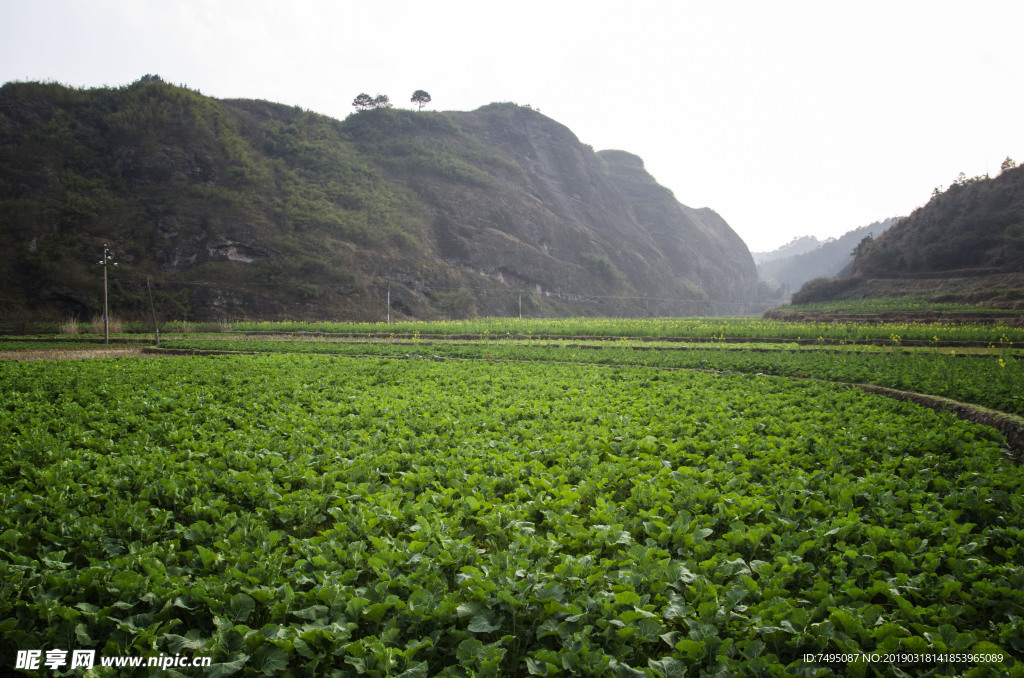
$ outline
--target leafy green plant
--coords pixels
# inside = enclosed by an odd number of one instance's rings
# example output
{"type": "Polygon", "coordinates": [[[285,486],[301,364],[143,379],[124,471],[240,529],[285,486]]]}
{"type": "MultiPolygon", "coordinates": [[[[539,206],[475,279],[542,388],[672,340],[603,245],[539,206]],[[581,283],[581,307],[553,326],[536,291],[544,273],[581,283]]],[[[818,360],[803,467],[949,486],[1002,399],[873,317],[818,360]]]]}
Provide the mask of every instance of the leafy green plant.
{"type": "MultiPolygon", "coordinates": [[[[565,361],[611,365],[640,365],[665,368],[709,369],[867,384],[946,397],[1024,416],[1021,388],[1024,383],[1024,362],[1003,348],[1003,353],[966,354],[952,349],[944,353],[925,349],[915,352],[894,349],[891,345],[877,352],[858,350],[767,348],[745,349],[725,348],[720,337],[711,336],[716,345],[695,347],[672,344],[655,347],[643,344],[624,346],[617,342],[588,345],[586,351],[578,351],[580,344],[536,344],[510,341],[496,346],[491,341],[483,345],[467,342],[417,341],[413,347],[406,342],[378,343],[336,341],[315,343],[283,340],[269,341],[260,337],[216,342],[200,339],[187,342],[173,341],[163,344],[169,348],[361,355],[399,355],[442,356],[455,358],[553,362],[565,361]]],[[[424,338],[416,331],[416,340],[424,338]]]]}
{"type": "Polygon", "coordinates": [[[402,333],[414,331],[444,336],[482,333],[485,329],[495,334],[547,336],[629,337],[640,338],[650,337],[685,340],[709,339],[794,341],[804,337],[820,337],[828,343],[864,344],[873,342],[890,345],[892,333],[899,334],[903,345],[930,345],[936,342],[972,342],[984,345],[1002,342],[1024,343],[1024,328],[1001,323],[981,324],[931,322],[924,323],[788,322],[750,318],[540,318],[495,317],[437,322],[374,323],[338,322],[245,322],[234,324],[239,331],[270,331],[283,332],[306,331],[371,334],[387,331],[402,333]]]}
{"type": "MultiPolygon", "coordinates": [[[[19,647],[85,647],[111,654],[183,653],[210,656],[219,675],[325,674],[334,669],[368,675],[624,674],[663,675],[769,671],[828,675],[831,666],[803,660],[807,653],[987,651],[1003,658],[991,671],[1019,672],[1022,651],[1024,471],[1004,460],[995,432],[942,414],[831,385],[736,375],[583,365],[372,359],[345,361],[321,355],[256,355],[179,359],[0,364],[5,406],[0,407],[0,574],[0,649],[8,657],[19,647]]],[[[959,675],[981,666],[939,663],[929,667],[938,675],[959,675]]],[[[916,669],[896,665],[879,669],[887,676],[916,669]]]]}

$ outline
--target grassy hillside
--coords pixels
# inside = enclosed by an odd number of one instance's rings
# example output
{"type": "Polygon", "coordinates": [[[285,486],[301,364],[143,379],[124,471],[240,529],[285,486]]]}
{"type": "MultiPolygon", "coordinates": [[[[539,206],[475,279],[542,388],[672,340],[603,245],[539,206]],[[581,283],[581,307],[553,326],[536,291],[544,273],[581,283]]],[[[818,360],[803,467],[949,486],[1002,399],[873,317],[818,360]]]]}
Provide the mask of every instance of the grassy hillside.
{"type": "MultiPolygon", "coordinates": [[[[727,286],[691,270],[678,270],[638,223],[632,207],[607,176],[604,163],[563,126],[531,110],[499,103],[470,113],[434,113],[387,109],[363,111],[340,121],[300,109],[263,101],[216,100],[149,75],[125,87],[81,91],[56,84],[8,83],[0,89],[0,312],[7,318],[97,315],[102,307],[102,277],[96,264],[105,242],[115,250],[119,267],[111,271],[110,304],[122,317],[139,318],[149,315],[146,281],[151,283],[157,315],[164,319],[283,318],[384,320],[390,295],[392,316],[429,319],[518,312],[520,298],[530,314],[605,315],[679,314],[686,299],[702,302],[694,311],[738,313],[753,297],[753,287],[734,284],[754,272],[744,245],[700,255],[713,262],[741,261],[727,286]],[[562,187],[587,186],[567,202],[562,187]]],[[[732,234],[724,221],[705,228],[732,234]]]]}
{"type": "Polygon", "coordinates": [[[56,300],[81,311],[96,310],[100,289],[95,262],[105,241],[115,249],[121,270],[114,278],[110,301],[123,312],[132,313],[142,302],[136,286],[149,275],[156,281],[159,312],[173,316],[187,315],[201,301],[231,295],[258,315],[279,313],[289,301],[359,293],[365,278],[353,261],[359,248],[368,247],[387,257],[422,248],[426,226],[416,199],[384,179],[380,170],[354,149],[338,122],[293,108],[258,102],[217,102],[191,91],[157,81],[139,82],[121,89],[81,91],[54,85],[16,84],[2,88],[0,167],[4,177],[0,206],[0,230],[10,247],[4,247],[4,306],[34,309],[56,300]]]}

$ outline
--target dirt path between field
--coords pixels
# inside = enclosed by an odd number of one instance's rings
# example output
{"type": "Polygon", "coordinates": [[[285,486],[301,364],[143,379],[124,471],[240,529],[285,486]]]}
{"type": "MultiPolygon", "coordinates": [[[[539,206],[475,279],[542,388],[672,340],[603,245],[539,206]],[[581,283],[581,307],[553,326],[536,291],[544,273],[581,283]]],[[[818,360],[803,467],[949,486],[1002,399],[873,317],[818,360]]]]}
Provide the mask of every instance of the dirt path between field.
{"type": "Polygon", "coordinates": [[[81,359],[119,357],[152,357],[158,355],[154,353],[145,354],[141,346],[112,346],[106,347],[13,350],[0,351],[0,360],[27,361],[81,359]]]}

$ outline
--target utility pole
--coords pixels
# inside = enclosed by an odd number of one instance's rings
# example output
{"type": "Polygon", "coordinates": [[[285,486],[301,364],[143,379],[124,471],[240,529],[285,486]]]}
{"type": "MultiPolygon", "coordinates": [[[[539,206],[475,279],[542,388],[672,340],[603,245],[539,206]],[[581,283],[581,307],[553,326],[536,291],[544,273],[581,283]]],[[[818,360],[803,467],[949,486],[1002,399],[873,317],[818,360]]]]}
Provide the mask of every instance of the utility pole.
{"type": "Polygon", "coordinates": [[[390,281],[388,281],[387,286],[387,308],[386,312],[387,324],[390,324],[390,281]]]}
{"type": "Polygon", "coordinates": [[[117,266],[117,263],[113,261],[114,256],[114,252],[109,249],[105,242],[103,248],[103,257],[98,263],[103,266],[104,282],[104,309],[103,313],[104,329],[104,343],[109,345],[109,324],[108,301],[108,281],[107,270],[109,265],[117,266]]]}
{"type": "Polygon", "coordinates": [[[522,295],[520,291],[519,296],[519,318],[521,321],[522,317],[522,295]]]}
{"type": "Polygon", "coordinates": [[[154,327],[155,341],[155,345],[159,347],[160,340],[159,333],[159,329],[155,312],[149,276],[147,276],[146,281],[154,327]]]}

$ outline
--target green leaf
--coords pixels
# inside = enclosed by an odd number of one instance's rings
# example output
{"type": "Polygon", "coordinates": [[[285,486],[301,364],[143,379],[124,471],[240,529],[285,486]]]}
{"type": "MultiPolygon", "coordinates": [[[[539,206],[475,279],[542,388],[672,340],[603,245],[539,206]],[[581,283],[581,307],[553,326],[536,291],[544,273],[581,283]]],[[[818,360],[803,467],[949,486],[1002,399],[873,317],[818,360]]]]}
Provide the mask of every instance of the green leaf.
{"type": "Polygon", "coordinates": [[[612,659],[609,666],[612,670],[613,674],[617,678],[646,678],[648,674],[645,671],[634,668],[628,664],[618,660],[612,659]]]}
{"type": "Polygon", "coordinates": [[[346,614],[351,618],[358,617],[363,608],[370,603],[369,599],[359,596],[354,596],[346,605],[346,614]]]}
{"type": "Polygon", "coordinates": [[[179,596],[174,599],[172,605],[175,607],[177,607],[189,610],[195,610],[199,608],[199,606],[197,603],[193,603],[186,597],[179,596]]]}
{"type": "Polygon", "coordinates": [[[92,647],[95,643],[89,634],[86,625],[82,623],[78,623],[75,627],[74,631],[78,646],[83,647],[92,647]]]}
{"type": "Polygon", "coordinates": [[[456,650],[456,658],[464,665],[469,663],[475,659],[484,646],[483,642],[475,638],[467,638],[459,644],[456,650]]]}
{"type": "Polygon", "coordinates": [[[614,597],[617,604],[624,605],[635,605],[641,601],[641,597],[634,591],[628,590],[626,591],[615,592],[614,597]]]}
{"type": "MultiPolygon", "coordinates": [[[[301,638],[295,638],[292,642],[294,650],[300,655],[308,659],[316,659],[318,655],[309,645],[306,641],[301,638]]],[[[310,633],[315,633],[315,631],[311,631],[310,633]]]]}
{"type": "Polygon", "coordinates": [[[548,584],[536,591],[535,596],[537,600],[563,600],[565,591],[565,587],[559,584],[555,584],[548,584]]]}
{"type": "Polygon", "coordinates": [[[489,607],[484,603],[477,601],[460,604],[456,609],[457,614],[461,618],[474,616],[488,611],[489,607]]]}
{"type": "Polygon", "coordinates": [[[200,545],[196,545],[196,549],[199,554],[204,567],[210,568],[220,560],[221,556],[217,553],[200,545]]]}
{"type": "Polygon", "coordinates": [[[163,637],[171,653],[175,654],[179,654],[183,652],[191,652],[204,651],[206,647],[206,640],[200,636],[199,631],[190,631],[184,636],[169,633],[164,635],[163,637]]]}
{"type": "Polygon", "coordinates": [[[752,640],[747,642],[743,645],[742,652],[743,656],[751,660],[761,656],[766,647],[765,643],[759,640],[752,640]]]}
{"type": "Polygon", "coordinates": [[[666,657],[659,660],[649,659],[648,666],[656,671],[664,678],[682,678],[686,675],[688,667],[686,663],[679,659],[671,657],[666,657]]]}
{"type": "Polygon", "coordinates": [[[241,650],[244,646],[244,636],[234,628],[222,633],[220,639],[220,646],[224,649],[227,654],[232,655],[241,650]]]}
{"type": "Polygon", "coordinates": [[[705,641],[700,640],[680,639],[675,647],[683,654],[691,659],[699,659],[704,656],[705,648],[705,641]]]}
{"type": "Polygon", "coordinates": [[[246,594],[240,592],[232,596],[227,611],[229,618],[237,622],[245,622],[255,609],[255,602],[253,598],[246,594]]]}
{"type": "Polygon", "coordinates": [[[318,619],[327,617],[329,614],[329,607],[322,605],[314,605],[303,609],[291,612],[291,614],[298,618],[313,621],[318,619]]]}
{"type": "Polygon", "coordinates": [[[19,531],[12,529],[6,529],[0,536],[0,541],[11,550],[16,550],[18,542],[21,538],[21,534],[19,531]]]}
{"type": "Polygon", "coordinates": [[[487,633],[495,631],[501,628],[500,624],[496,622],[490,613],[481,613],[474,616],[470,621],[467,630],[473,633],[487,633]]]}
{"type": "Polygon", "coordinates": [[[427,662],[418,662],[413,664],[400,674],[398,674],[397,678],[426,678],[428,666],[427,662]]]}
{"type": "Polygon", "coordinates": [[[648,618],[644,618],[639,620],[637,624],[638,628],[638,634],[644,639],[652,642],[657,640],[664,630],[662,624],[656,619],[648,618]]]}
{"type": "Polygon", "coordinates": [[[215,664],[204,670],[204,676],[208,678],[223,678],[234,675],[244,667],[249,658],[248,655],[242,654],[236,659],[230,662],[226,662],[215,664]]]}
{"type": "Polygon", "coordinates": [[[56,630],[54,640],[56,647],[65,649],[74,647],[77,634],[77,628],[68,621],[62,621],[56,630]]]}
{"type": "Polygon", "coordinates": [[[280,648],[272,645],[265,644],[260,646],[252,657],[252,668],[266,675],[271,675],[287,668],[289,658],[287,653],[280,648]]]}
{"type": "Polygon", "coordinates": [[[533,657],[526,657],[525,660],[529,674],[543,676],[553,675],[552,670],[557,671],[557,667],[543,660],[537,659],[533,657]]]}
{"type": "Polygon", "coordinates": [[[657,452],[658,446],[658,442],[656,437],[649,435],[638,441],[638,447],[640,451],[646,454],[653,454],[657,452]]]}

